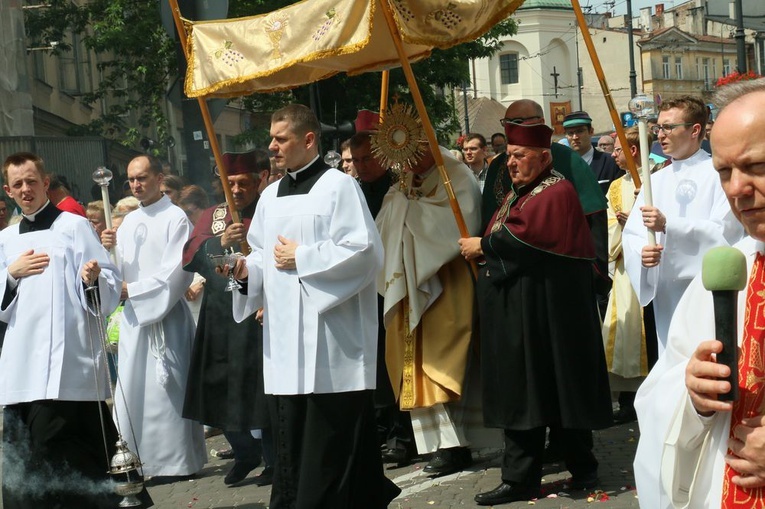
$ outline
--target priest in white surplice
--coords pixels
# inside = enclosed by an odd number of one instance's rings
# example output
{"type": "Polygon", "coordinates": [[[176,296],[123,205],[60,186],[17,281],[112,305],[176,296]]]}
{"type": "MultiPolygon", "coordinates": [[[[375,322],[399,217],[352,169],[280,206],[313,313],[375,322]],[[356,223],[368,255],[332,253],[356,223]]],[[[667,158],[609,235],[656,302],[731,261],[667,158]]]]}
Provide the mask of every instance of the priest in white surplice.
{"type": "Polygon", "coordinates": [[[109,501],[109,489],[96,490],[97,485],[107,482],[108,460],[115,451],[116,429],[108,414],[107,400],[109,383],[92,296],[99,294],[102,311],[107,315],[117,306],[121,279],[87,220],[56,208],[45,196],[49,181],[41,158],[31,153],[17,153],[8,157],[3,167],[4,190],[21,209],[24,219],[0,232],[0,320],[8,324],[0,361],[0,405],[4,406],[3,483],[2,506],[6,509],[69,507],[92,509],[115,506],[119,499],[109,501]],[[84,291],[91,282],[98,286],[94,294],[84,291]]]}
{"type": "MultiPolygon", "coordinates": [[[[729,392],[728,367],[717,364],[713,355],[721,351],[722,344],[715,340],[715,317],[712,292],[706,291],[699,276],[690,285],[678,305],[669,330],[667,349],[639,390],[635,401],[641,434],[635,462],[635,470],[640,506],[645,509],[763,507],[765,502],[765,454],[762,447],[765,425],[763,410],[763,342],[765,331],[762,324],[765,293],[765,192],[765,146],[761,139],[765,126],[765,79],[735,83],[718,90],[714,100],[719,109],[711,137],[714,165],[734,213],[743,224],[748,236],[734,246],[745,255],[747,264],[747,289],[738,293],[736,329],[739,343],[739,399],[734,403],[718,401],[718,395],[729,392]]],[[[707,276],[720,273],[713,269],[707,276]]]]}
{"type": "MultiPolygon", "coordinates": [[[[658,355],[660,360],[666,345],[669,324],[679,300],[693,278],[700,272],[703,255],[710,247],[733,244],[743,236],[743,229],[732,213],[709,155],[699,148],[707,120],[706,105],[696,97],[682,97],[662,102],[658,125],[654,128],[665,153],[672,158],[672,164],[651,176],[654,207],[645,206],[643,191],[638,195],[624,229],[622,239],[626,270],[642,307],[653,301],[658,341],[658,355]],[[656,232],[657,246],[647,246],[647,228],[656,232]]],[[[635,462],[636,479],[656,479],[661,458],[643,456],[635,462]]],[[[643,507],[659,507],[659,486],[655,481],[637,485],[643,507]]],[[[641,428],[641,434],[649,435],[652,431],[641,428]]],[[[661,440],[660,436],[648,440],[661,440]]]]}
{"type": "Polygon", "coordinates": [[[318,155],[320,125],[312,111],[303,105],[289,105],[272,114],[270,148],[277,168],[288,170],[286,177],[264,189],[247,235],[252,251],[245,261],[239,259],[234,272],[238,280],[247,277],[246,288],[234,293],[234,320],[241,321],[263,307],[265,393],[273,395],[270,408],[276,453],[270,509],[321,507],[337,509],[383,509],[401,491],[383,475],[381,455],[377,443],[372,391],[376,381],[377,327],[377,302],[374,279],[382,264],[382,245],[361,190],[353,178],[328,166],[318,155]]]}
{"type": "MultiPolygon", "coordinates": [[[[201,470],[207,459],[202,424],[181,418],[195,327],[192,317],[182,298],[194,275],[182,270],[182,252],[192,227],[184,212],[160,192],[163,177],[160,163],[153,157],[141,155],[131,161],[127,169],[128,182],[141,207],[127,215],[116,233],[116,249],[124,277],[122,297],[126,299],[119,330],[120,334],[118,367],[122,390],[115,395],[115,407],[120,422],[127,422],[129,412],[135,437],[126,434],[124,438],[140,455],[145,476],[188,476],[201,470]]],[[[103,230],[102,241],[105,247],[115,246],[115,230],[103,230]]]]}

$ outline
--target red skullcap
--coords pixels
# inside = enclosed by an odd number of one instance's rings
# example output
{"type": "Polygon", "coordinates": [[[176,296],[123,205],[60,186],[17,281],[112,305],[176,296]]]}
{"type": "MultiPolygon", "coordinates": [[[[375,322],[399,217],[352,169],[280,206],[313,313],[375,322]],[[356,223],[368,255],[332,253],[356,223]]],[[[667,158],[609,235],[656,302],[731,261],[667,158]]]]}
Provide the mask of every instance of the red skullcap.
{"type": "Polygon", "coordinates": [[[222,157],[228,175],[235,175],[249,173],[257,173],[259,170],[257,164],[255,151],[244,153],[224,153],[222,157]]]}
{"type": "Polygon", "coordinates": [[[529,125],[515,124],[509,123],[504,126],[507,139],[507,144],[520,146],[544,148],[550,148],[551,138],[553,131],[551,128],[543,124],[529,125]]]}

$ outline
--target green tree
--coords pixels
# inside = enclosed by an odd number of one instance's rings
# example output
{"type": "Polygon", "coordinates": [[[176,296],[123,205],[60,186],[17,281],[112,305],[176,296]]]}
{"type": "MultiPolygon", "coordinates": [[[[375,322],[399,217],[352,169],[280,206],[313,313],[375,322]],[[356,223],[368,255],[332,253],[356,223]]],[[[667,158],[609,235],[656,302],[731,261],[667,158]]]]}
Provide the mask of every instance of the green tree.
{"type": "Polygon", "coordinates": [[[73,128],[71,135],[94,134],[117,139],[128,145],[134,145],[149,128],[155,130],[160,146],[164,146],[169,136],[167,115],[164,110],[166,90],[177,69],[177,59],[174,45],[161,24],[157,0],[91,0],[75,6],[70,0],[49,0],[46,8],[30,10],[26,18],[27,36],[36,41],[62,41],[52,53],[59,54],[71,51],[71,33],[81,37],[84,45],[96,55],[98,74],[95,89],[79,98],[86,104],[106,104],[107,108],[100,117],[87,124],[73,128]]]}

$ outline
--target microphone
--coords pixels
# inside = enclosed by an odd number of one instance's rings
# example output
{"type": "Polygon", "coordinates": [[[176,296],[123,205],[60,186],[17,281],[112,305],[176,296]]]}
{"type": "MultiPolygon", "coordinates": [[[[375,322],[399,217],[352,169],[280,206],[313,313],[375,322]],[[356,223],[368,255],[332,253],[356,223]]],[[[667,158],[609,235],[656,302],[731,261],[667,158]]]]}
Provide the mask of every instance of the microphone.
{"type": "Polygon", "coordinates": [[[705,289],[712,292],[713,297],[716,339],[722,342],[723,350],[715,357],[718,363],[727,365],[730,369],[730,374],[727,378],[731,385],[730,392],[718,396],[719,401],[736,401],[738,397],[738,352],[737,329],[737,293],[746,287],[747,279],[746,259],[742,252],[732,247],[726,246],[711,248],[704,256],[702,263],[702,281],[705,289]]]}

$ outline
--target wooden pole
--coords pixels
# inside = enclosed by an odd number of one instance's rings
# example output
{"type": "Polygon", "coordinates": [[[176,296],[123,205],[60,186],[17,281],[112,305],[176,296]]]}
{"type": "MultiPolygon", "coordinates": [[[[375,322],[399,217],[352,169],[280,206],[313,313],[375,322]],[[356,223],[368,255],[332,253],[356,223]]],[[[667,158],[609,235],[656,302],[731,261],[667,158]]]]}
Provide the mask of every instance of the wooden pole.
{"type": "MultiPolygon", "coordinates": [[[[210,144],[219,174],[227,205],[234,223],[240,223],[241,219],[239,213],[234,204],[232,192],[228,182],[228,173],[223,161],[222,156],[207,103],[203,97],[197,98],[210,144]]],[[[176,27],[184,56],[188,62],[187,34],[183,24],[177,0],[169,0],[170,5],[176,27]]],[[[249,246],[244,240],[240,245],[241,252],[246,255],[250,252],[249,246]]]]}
{"type": "Polygon", "coordinates": [[[381,91],[380,100],[379,117],[381,123],[383,121],[387,113],[387,109],[389,90],[389,70],[383,70],[382,73],[381,91]]]}
{"type": "Polygon", "coordinates": [[[609,88],[607,84],[603,70],[596,52],[594,46],[586,21],[578,0],[572,0],[572,4],[577,20],[579,28],[581,32],[604,96],[614,126],[621,144],[629,172],[637,189],[641,188],[642,183],[634,159],[631,154],[627,140],[609,88]]]}
{"type": "Polygon", "coordinates": [[[399,56],[400,61],[415,104],[423,125],[428,141],[431,150],[448,196],[449,200],[461,237],[466,238],[470,236],[463,216],[449,177],[445,169],[443,158],[441,154],[434,130],[430,122],[426,109],[410,64],[404,50],[402,41],[387,0],[380,3],[388,25],[391,36],[399,56]]]}

